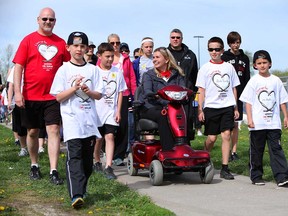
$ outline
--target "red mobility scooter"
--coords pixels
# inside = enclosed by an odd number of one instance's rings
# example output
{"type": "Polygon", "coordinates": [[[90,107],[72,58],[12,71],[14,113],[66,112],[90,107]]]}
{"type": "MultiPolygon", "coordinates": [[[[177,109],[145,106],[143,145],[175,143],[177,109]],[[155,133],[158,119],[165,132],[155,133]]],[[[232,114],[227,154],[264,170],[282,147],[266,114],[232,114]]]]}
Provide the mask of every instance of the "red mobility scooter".
{"type": "Polygon", "coordinates": [[[176,85],[171,85],[163,88],[157,92],[157,95],[162,98],[169,101],[167,107],[163,108],[162,113],[163,115],[167,115],[171,130],[175,138],[175,145],[172,150],[162,151],[160,141],[155,139],[151,140],[142,139],[144,135],[157,135],[158,126],[157,123],[148,119],[142,119],[139,114],[142,104],[137,100],[139,93],[140,95],[143,91],[142,87],[138,87],[135,94],[134,109],[135,133],[136,139],[132,146],[131,151],[128,156],[127,166],[129,175],[134,176],[138,174],[138,170],[143,169],[148,169],[151,184],[155,186],[162,185],[164,174],[169,173],[181,174],[184,172],[199,172],[201,181],[204,183],[209,184],[213,180],[214,174],[214,168],[209,152],[202,150],[193,150],[187,140],[187,121],[183,103],[188,103],[193,96],[192,90],[176,85]]]}

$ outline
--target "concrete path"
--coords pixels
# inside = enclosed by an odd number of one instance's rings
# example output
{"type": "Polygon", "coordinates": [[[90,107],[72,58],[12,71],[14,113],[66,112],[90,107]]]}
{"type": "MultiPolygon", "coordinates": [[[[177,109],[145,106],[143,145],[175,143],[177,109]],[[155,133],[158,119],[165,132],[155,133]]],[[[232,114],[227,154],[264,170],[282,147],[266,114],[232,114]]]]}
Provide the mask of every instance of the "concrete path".
{"type": "Polygon", "coordinates": [[[235,180],[228,180],[220,179],[219,174],[216,170],[214,178],[211,184],[202,184],[198,173],[185,173],[178,175],[169,174],[164,177],[164,181],[162,186],[151,186],[149,178],[148,171],[139,171],[138,176],[128,176],[127,167],[115,167],[115,172],[118,177],[118,181],[123,183],[142,194],[149,196],[156,204],[172,211],[179,216],[223,216],[227,215],[232,216],[288,216],[288,187],[284,188],[277,187],[275,183],[268,182],[265,186],[256,186],[251,184],[249,177],[237,175],[235,175],[235,180]]]}

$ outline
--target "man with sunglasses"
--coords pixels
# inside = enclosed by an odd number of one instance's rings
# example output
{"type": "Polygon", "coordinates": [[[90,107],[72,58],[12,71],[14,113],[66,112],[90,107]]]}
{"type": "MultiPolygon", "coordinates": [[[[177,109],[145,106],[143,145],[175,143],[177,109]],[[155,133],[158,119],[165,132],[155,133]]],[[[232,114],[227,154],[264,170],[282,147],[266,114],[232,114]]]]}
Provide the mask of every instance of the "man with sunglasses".
{"type": "MultiPolygon", "coordinates": [[[[196,92],[197,92],[197,88],[195,87],[198,71],[197,59],[195,53],[191,50],[183,43],[182,44],[183,38],[183,34],[181,30],[177,29],[173,29],[170,34],[170,43],[168,47],[169,50],[172,54],[175,59],[177,64],[182,68],[185,74],[185,86],[190,89],[191,89],[196,92]]],[[[193,123],[197,121],[195,119],[197,115],[198,114],[193,114],[192,108],[189,108],[187,105],[185,108],[188,114],[188,138],[192,140],[194,139],[194,136],[195,132],[193,128],[193,123]]]]}
{"type": "Polygon", "coordinates": [[[48,151],[50,163],[50,181],[55,185],[63,184],[63,180],[59,176],[57,169],[60,147],[60,123],[61,119],[60,112],[60,105],[50,93],[50,89],[55,75],[58,69],[64,61],[70,61],[70,55],[66,48],[66,44],[64,40],[53,33],[53,29],[56,23],[55,12],[50,8],[43,8],[37,18],[38,26],[38,30],[26,36],[21,42],[13,60],[15,64],[14,79],[15,102],[17,106],[21,108],[21,116],[22,126],[27,127],[27,142],[31,163],[31,168],[29,176],[31,180],[37,180],[41,178],[41,175],[38,162],[38,144],[39,129],[46,127],[48,138],[48,151]],[[23,92],[21,94],[21,83],[22,75],[24,80],[23,92]]]}

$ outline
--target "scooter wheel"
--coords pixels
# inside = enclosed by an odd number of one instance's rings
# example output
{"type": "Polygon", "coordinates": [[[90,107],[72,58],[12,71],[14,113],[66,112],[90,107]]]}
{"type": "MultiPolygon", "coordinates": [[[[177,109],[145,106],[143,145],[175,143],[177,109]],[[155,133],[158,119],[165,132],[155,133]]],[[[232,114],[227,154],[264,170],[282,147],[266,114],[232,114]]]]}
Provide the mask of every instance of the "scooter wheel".
{"type": "Polygon", "coordinates": [[[163,180],[163,168],[161,162],[158,160],[153,160],[150,165],[149,168],[149,173],[150,181],[153,186],[158,186],[162,184],[163,180]]]}
{"type": "Polygon", "coordinates": [[[132,153],[129,153],[127,159],[127,166],[128,172],[130,176],[136,176],[138,173],[138,169],[134,168],[133,163],[133,157],[132,153]]]}
{"type": "Polygon", "coordinates": [[[201,181],[205,184],[210,184],[212,181],[214,177],[214,166],[212,161],[210,161],[208,165],[204,168],[200,170],[199,174],[200,174],[201,181]]]}

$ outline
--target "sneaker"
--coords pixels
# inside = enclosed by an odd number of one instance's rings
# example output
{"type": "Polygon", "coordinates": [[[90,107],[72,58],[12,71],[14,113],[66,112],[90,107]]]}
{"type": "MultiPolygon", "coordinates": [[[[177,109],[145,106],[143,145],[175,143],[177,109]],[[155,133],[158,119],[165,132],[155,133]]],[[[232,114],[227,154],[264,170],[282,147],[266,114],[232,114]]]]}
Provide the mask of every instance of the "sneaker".
{"type": "Polygon", "coordinates": [[[237,153],[235,152],[231,154],[229,159],[230,163],[231,161],[235,161],[240,159],[237,153]]]}
{"type": "Polygon", "coordinates": [[[39,147],[38,152],[38,154],[44,153],[45,151],[46,150],[42,147],[39,147]]]}
{"type": "Polygon", "coordinates": [[[31,180],[37,180],[41,179],[41,175],[39,167],[33,166],[32,165],[30,172],[30,174],[29,175],[31,180]]]}
{"type": "Polygon", "coordinates": [[[283,179],[277,183],[277,186],[280,187],[287,185],[288,185],[288,178],[287,177],[283,179]]]}
{"type": "Polygon", "coordinates": [[[103,163],[98,162],[94,163],[93,168],[96,173],[103,173],[103,169],[102,164],[103,163]]]}
{"type": "Polygon", "coordinates": [[[116,175],[114,174],[113,169],[112,167],[108,166],[108,167],[104,169],[104,173],[107,179],[112,180],[113,179],[117,179],[116,175]]]}
{"type": "Polygon", "coordinates": [[[71,202],[71,206],[76,209],[77,209],[81,208],[84,204],[84,201],[82,197],[74,197],[71,202]]]}
{"type": "Polygon", "coordinates": [[[113,164],[117,166],[125,166],[124,162],[123,161],[121,158],[115,158],[117,159],[113,160],[113,164]]]}
{"type": "Polygon", "coordinates": [[[26,148],[21,148],[20,153],[19,151],[18,156],[23,157],[23,156],[27,156],[28,154],[28,152],[26,148]]]}
{"type": "Polygon", "coordinates": [[[197,136],[203,136],[202,132],[199,130],[197,132],[197,136]]]}
{"type": "Polygon", "coordinates": [[[257,179],[256,179],[252,181],[252,184],[259,186],[261,186],[265,185],[265,183],[263,179],[261,178],[257,179]]]}
{"type": "Polygon", "coordinates": [[[233,180],[234,178],[234,176],[229,172],[231,171],[227,170],[221,169],[220,174],[220,178],[223,178],[227,180],[233,180]]]}
{"type": "Polygon", "coordinates": [[[17,141],[16,139],[14,143],[16,146],[20,146],[20,142],[17,138],[17,141]]]}
{"type": "Polygon", "coordinates": [[[54,171],[53,169],[52,174],[50,174],[50,179],[51,183],[56,184],[54,185],[59,185],[63,184],[63,180],[59,177],[59,173],[55,170],[54,171]]]}

